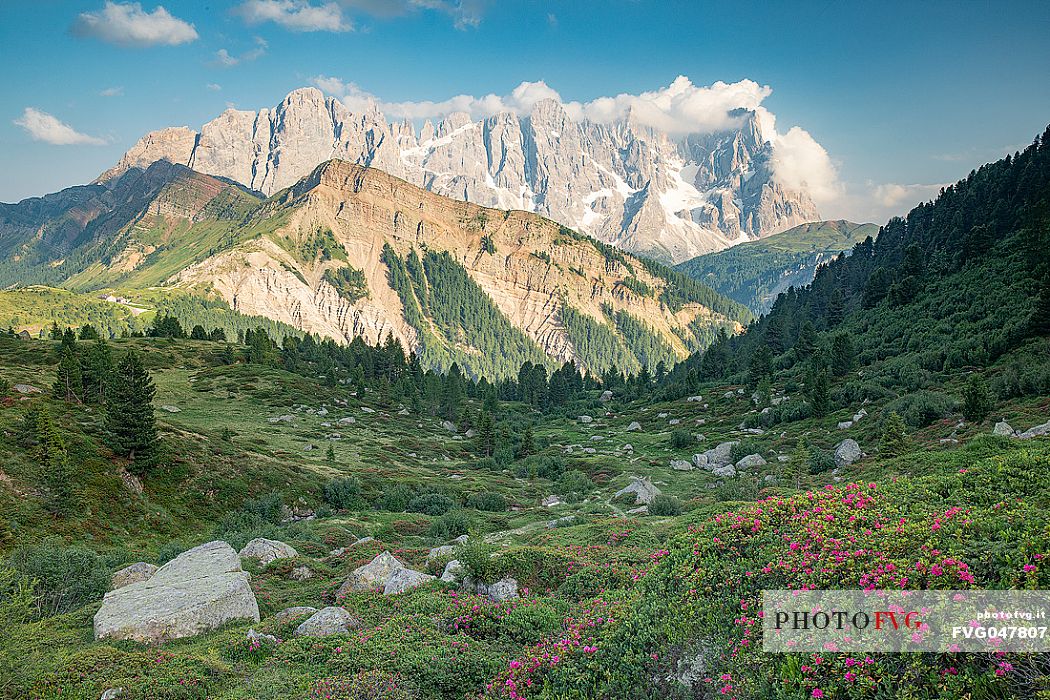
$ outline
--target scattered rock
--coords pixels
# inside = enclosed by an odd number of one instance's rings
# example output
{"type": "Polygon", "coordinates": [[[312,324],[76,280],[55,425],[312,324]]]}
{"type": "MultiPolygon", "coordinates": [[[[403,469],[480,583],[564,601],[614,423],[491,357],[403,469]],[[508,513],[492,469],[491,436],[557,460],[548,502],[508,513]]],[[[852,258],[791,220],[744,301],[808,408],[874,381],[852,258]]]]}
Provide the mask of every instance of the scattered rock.
{"type": "Polygon", "coordinates": [[[473,439],[477,435],[476,431],[472,428],[468,429],[464,435],[467,439],[473,439]]]}
{"type": "Polygon", "coordinates": [[[118,588],[106,594],[102,606],[94,617],[94,638],[126,639],[153,644],[196,635],[216,628],[232,620],[247,619],[259,622],[259,609],[249,583],[249,575],[242,570],[237,552],[225,542],[213,541],[191,549],[159,568],[150,579],[118,588]]]}
{"type": "Polygon", "coordinates": [[[402,408],[398,411],[398,415],[402,416],[406,416],[410,415],[410,411],[406,408],[402,408]]]}
{"type": "Polygon", "coordinates": [[[452,433],[456,433],[457,429],[456,425],[451,422],[446,420],[447,421],[442,421],[441,426],[444,429],[452,433]]]}
{"type": "Polygon", "coordinates": [[[852,428],[854,424],[853,421],[842,421],[837,423],[837,430],[846,430],[852,428]]]}
{"type": "Polygon", "coordinates": [[[354,570],[340,588],[336,595],[344,595],[348,592],[353,591],[379,590],[384,588],[387,582],[394,573],[406,568],[404,564],[395,557],[388,551],[384,551],[367,564],[361,566],[354,570]]]}
{"type": "Polygon", "coordinates": [[[437,547],[431,548],[428,553],[427,558],[429,560],[450,555],[454,552],[455,547],[451,545],[443,545],[437,547]]]}
{"type": "Polygon", "coordinates": [[[640,477],[633,477],[631,482],[628,486],[615,493],[613,498],[628,494],[635,494],[635,505],[648,505],[657,496],[662,493],[648,478],[640,477]]]}
{"type": "Polygon", "coordinates": [[[318,610],[314,607],[308,606],[297,606],[284,609],[274,615],[275,622],[284,622],[289,619],[313,615],[318,610]]]}
{"type": "Polygon", "coordinates": [[[158,566],[144,562],[137,562],[126,567],[114,573],[111,578],[111,589],[114,590],[129,585],[149,580],[158,570],[158,566]]]}
{"type": "Polygon", "coordinates": [[[569,524],[574,523],[577,517],[573,515],[567,515],[559,518],[547,521],[546,526],[547,529],[552,529],[569,524]]]}
{"type": "Polygon", "coordinates": [[[274,424],[283,422],[288,423],[294,422],[295,416],[288,414],[269,418],[269,423],[274,424]]]}
{"type": "Polygon", "coordinates": [[[692,457],[692,462],[694,466],[699,467],[705,467],[708,463],[707,455],[702,453],[699,454],[694,454],[692,457]]]}
{"type": "Polygon", "coordinates": [[[729,441],[721,443],[715,447],[703,453],[707,460],[707,464],[714,466],[723,466],[731,464],[731,456],[732,448],[740,442],[738,441],[729,441]]]}
{"type": "Polygon", "coordinates": [[[626,443],[622,446],[621,450],[627,452],[633,452],[634,449],[632,444],[628,443],[626,443]]]}
{"type": "Polygon", "coordinates": [[[582,448],[582,451],[586,454],[595,454],[597,449],[589,447],[585,447],[587,448],[582,448]]]}
{"type": "Polygon", "coordinates": [[[731,464],[714,466],[709,470],[712,475],[719,477],[735,477],[737,473],[735,467],[731,464]]]}
{"type": "Polygon", "coordinates": [[[440,578],[441,581],[446,582],[454,582],[458,579],[460,579],[466,574],[465,569],[459,560],[451,560],[446,565],[440,578]]]}
{"type": "Polygon", "coordinates": [[[658,419],[664,419],[668,418],[669,413],[665,412],[659,412],[657,416],[658,419]]]}
{"type": "Polygon", "coordinates": [[[518,589],[519,585],[516,579],[509,577],[505,577],[494,583],[486,585],[479,583],[477,587],[477,591],[479,595],[483,595],[496,602],[501,602],[507,600],[519,598],[518,589]]]}
{"type": "Polygon", "coordinates": [[[377,411],[371,408],[366,406],[363,406],[359,408],[361,412],[367,414],[373,414],[377,411]]]}
{"type": "Polygon", "coordinates": [[[695,468],[693,463],[687,460],[671,460],[670,465],[671,468],[676,471],[691,471],[695,468]]]}
{"type": "Polygon", "coordinates": [[[756,453],[748,455],[738,460],[735,466],[738,471],[746,469],[754,468],[766,465],[767,461],[760,455],[756,453]]]}
{"type": "Polygon", "coordinates": [[[699,395],[695,395],[697,396],[693,396],[687,397],[686,401],[689,402],[696,402],[698,403],[703,401],[703,397],[699,395]]]}
{"type": "Polygon", "coordinates": [[[1017,435],[1018,439],[1029,439],[1050,434],[1050,420],[1046,423],[1035,426],[1017,435]]]}
{"type": "Polygon", "coordinates": [[[356,423],[356,418],[352,416],[341,418],[336,422],[341,425],[352,425],[356,423]]]}
{"type": "Polygon", "coordinates": [[[593,417],[588,415],[578,415],[578,422],[585,424],[589,424],[593,422],[593,417]]]}
{"type": "Polygon", "coordinates": [[[430,581],[435,580],[434,576],[406,568],[397,571],[387,580],[383,590],[383,595],[396,595],[424,584],[430,581]]]}
{"type": "Polygon", "coordinates": [[[554,495],[550,495],[544,498],[541,502],[541,506],[546,507],[552,507],[561,504],[560,496],[554,495]]]}
{"type": "Polygon", "coordinates": [[[788,463],[792,461],[792,460],[791,456],[787,455],[778,455],[777,457],[777,461],[781,463],[788,463]]]}
{"type": "Polygon", "coordinates": [[[261,633],[254,630],[254,628],[250,628],[246,635],[246,639],[249,643],[253,643],[258,646],[261,646],[265,644],[277,644],[277,638],[273,635],[261,633]]]}
{"type": "Polygon", "coordinates": [[[262,538],[255,538],[247,543],[239,553],[239,557],[256,559],[264,566],[275,560],[285,558],[292,558],[298,556],[298,552],[288,544],[279,541],[262,538]]]}
{"type": "Polygon", "coordinates": [[[599,402],[605,403],[611,401],[613,397],[613,392],[610,390],[606,390],[602,392],[599,398],[599,402]]]}
{"type": "Polygon", "coordinates": [[[115,700],[120,697],[123,693],[123,688],[119,687],[115,688],[111,688],[104,691],[103,692],[100,697],[100,700],[115,700]]]}
{"type": "Polygon", "coordinates": [[[361,621],[343,608],[333,606],[321,609],[313,614],[296,628],[293,634],[297,637],[324,637],[339,634],[346,634],[352,629],[358,629],[361,625],[361,621]]]}
{"type": "Polygon", "coordinates": [[[25,395],[26,394],[37,394],[42,393],[42,389],[32,385],[19,383],[12,386],[12,389],[17,393],[25,395]]]}
{"type": "Polygon", "coordinates": [[[636,421],[632,421],[626,428],[627,431],[640,431],[641,427],[640,423],[636,421]]]}
{"type": "Polygon", "coordinates": [[[312,451],[317,448],[311,443],[307,443],[303,448],[304,451],[312,451]]]}
{"type": "Polygon", "coordinates": [[[304,581],[313,578],[313,573],[311,569],[306,566],[300,566],[292,569],[289,576],[292,580],[299,581],[304,581]]]}
{"type": "Polygon", "coordinates": [[[855,424],[868,415],[867,411],[862,408],[857,412],[853,415],[852,419],[855,424]]]}
{"type": "Polygon", "coordinates": [[[846,439],[837,445],[834,452],[834,460],[837,467],[845,466],[853,463],[863,455],[857,442],[852,439],[846,439]]]}
{"type": "Polygon", "coordinates": [[[626,514],[631,515],[649,515],[649,506],[644,505],[626,511],[626,514]]]}
{"type": "Polygon", "coordinates": [[[593,435],[590,437],[590,441],[595,442],[601,441],[605,440],[605,437],[601,435],[593,435]]]}
{"type": "Polygon", "coordinates": [[[1010,437],[1015,435],[1015,431],[1009,423],[1004,420],[996,423],[993,430],[993,435],[1010,437]]]}
{"type": "Polygon", "coordinates": [[[172,405],[163,405],[159,407],[159,409],[172,414],[181,412],[181,409],[176,406],[172,405]]]}
{"type": "Polygon", "coordinates": [[[669,420],[668,423],[671,426],[676,426],[680,424],[680,419],[675,418],[669,420]]]}

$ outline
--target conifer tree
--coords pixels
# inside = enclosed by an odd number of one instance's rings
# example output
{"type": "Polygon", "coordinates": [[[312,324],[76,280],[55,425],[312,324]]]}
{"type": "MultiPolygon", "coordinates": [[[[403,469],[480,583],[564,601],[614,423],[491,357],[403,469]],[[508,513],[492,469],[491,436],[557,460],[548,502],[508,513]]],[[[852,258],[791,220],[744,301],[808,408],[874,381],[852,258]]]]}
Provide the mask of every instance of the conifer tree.
{"type": "Polygon", "coordinates": [[[531,423],[526,425],[519,444],[517,453],[517,457],[523,459],[535,453],[535,443],[533,431],[531,423]]]}
{"type": "Polygon", "coordinates": [[[83,398],[85,402],[96,404],[104,403],[107,389],[112,380],[114,365],[109,345],[99,337],[87,351],[82,370],[82,380],[84,392],[83,398]]]}
{"type": "Polygon", "coordinates": [[[329,443],[326,453],[326,461],[330,464],[336,464],[336,457],[334,447],[329,443]]]}
{"type": "Polygon", "coordinates": [[[986,382],[980,374],[973,374],[969,379],[964,394],[964,400],[963,413],[967,420],[974,422],[982,422],[991,411],[994,406],[994,400],[986,382]]]}
{"type": "Polygon", "coordinates": [[[821,417],[827,414],[830,408],[830,399],[829,378],[826,370],[822,369],[813,369],[807,379],[806,386],[812,413],[815,417],[821,417]]]}
{"type": "Polygon", "coordinates": [[[82,372],[80,363],[71,347],[64,342],[60,352],[60,358],[53,387],[53,393],[55,397],[68,402],[80,402],[83,393],[82,372]]]}
{"type": "Polygon", "coordinates": [[[845,333],[836,333],[832,340],[831,355],[831,366],[833,373],[837,376],[842,376],[846,374],[854,367],[855,361],[855,353],[853,344],[849,336],[845,333]]]}
{"type": "Polygon", "coordinates": [[[493,456],[496,445],[496,436],[495,425],[491,415],[487,410],[483,409],[480,414],[476,431],[477,433],[476,441],[478,454],[485,457],[493,456]]]}
{"type": "Polygon", "coordinates": [[[898,456],[904,452],[907,442],[907,433],[905,423],[899,414],[894,411],[889,414],[883,427],[881,439],[880,451],[883,455],[892,457],[898,456]]]}
{"type": "Polygon", "coordinates": [[[54,516],[67,514],[71,505],[71,487],[67,452],[61,436],[46,409],[41,410],[38,419],[38,457],[42,470],[41,478],[47,494],[47,508],[54,516]]]}
{"type": "Polygon", "coordinates": [[[151,456],[157,439],[154,410],[152,403],[156,390],[151,377],[135,351],[128,351],[119,364],[110,390],[107,396],[105,425],[107,432],[106,442],[117,454],[146,464],[151,456]]]}

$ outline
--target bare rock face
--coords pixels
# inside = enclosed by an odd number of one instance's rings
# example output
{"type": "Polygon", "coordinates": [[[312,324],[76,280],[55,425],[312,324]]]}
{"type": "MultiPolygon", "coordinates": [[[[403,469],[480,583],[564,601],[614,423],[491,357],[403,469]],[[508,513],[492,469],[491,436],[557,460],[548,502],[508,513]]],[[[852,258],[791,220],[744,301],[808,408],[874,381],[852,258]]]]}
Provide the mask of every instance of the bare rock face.
{"type": "Polygon", "coordinates": [[[152,644],[195,635],[214,629],[232,620],[245,619],[259,621],[259,609],[249,584],[249,575],[242,570],[237,552],[225,542],[215,541],[190,549],[166,564],[147,580],[121,587],[106,594],[102,606],[93,619],[95,639],[126,639],[152,644]]]}
{"type": "Polygon", "coordinates": [[[182,126],[153,132],[140,139],[98,182],[109,181],[130,169],[163,159],[236,181],[269,195],[293,184],[331,157],[371,165],[439,194],[487,206],[535,212],[632,252],[676,262],[741,241],[768,235],[820,217],[807,192],[788,189],[778,181],[773,169],[774,146],[764,137],[756,113],[740,109],[730,115],[733,125],[721,132],[672,137],[635,123],[630,116],[609,125],[571,119],[560,102],[539,100],[525,117],[505,111],[475,123],[464,113],[451,114],[435,126],[428,121],[417,136],[410,122],[390,123],[374,108],[352,114],[343,104],[311,87],[293,91],[276,107],[255,112],[228,110],[201,128],[199,134],[182,126]]]}
{"type": "Polygon", "coordinates": [[[144,562],[137,562],[126,567],[114,573],[111,579],[111,589],[115,590],[122,587],[150,579],[158,570],[158,566],[144,562]]]}
{"type": "Polygon", "coordinates": [[[860,448],[858,443],[852,439],[846,439],[837,445],[834,452],[834,460],[837,467],[841,467],[851,464],[862,457],[863,453],[860,448]]]}

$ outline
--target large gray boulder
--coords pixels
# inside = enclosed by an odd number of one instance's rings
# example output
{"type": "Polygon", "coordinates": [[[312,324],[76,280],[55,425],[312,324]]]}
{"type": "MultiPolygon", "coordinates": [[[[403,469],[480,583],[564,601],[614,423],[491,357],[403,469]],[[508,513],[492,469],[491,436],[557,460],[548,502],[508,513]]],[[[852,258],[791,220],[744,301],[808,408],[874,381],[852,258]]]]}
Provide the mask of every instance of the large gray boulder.
{"type": "Polygon", "coordinates": [[[1050,421],[1036,426],[1018,434],[1017,437],[1021,439],[1029,439],[1050,434],[1050,421]]]}
{"type": "Polygon", "coordinates": [[[678,471],[690,471],[694,470],[695,466],[691,461],[687,460],[671,460],[670,465],[673,470],[678,471]]]}
{"type": "Polygon", "coordinates": [[[748,455],[740,459],[735,466],[737,470],[741,470],[763,466],[767,465],[767,461],[760,455],[756,453],[748,455]]]}
{"type": "Polygon", "coordinates": [[[447,563],[440,578],[441,581],[446,582],[454,582],[458,579],[466,575],[466,569],[459,560],[454,559],[447,563]]]}
{"type": "Polygon", "coordinates": [[[721,443],[715,447],[703,453],[706,458],[706,464],[716,467],[728,465],[732,463],[731,456],[732,449],[739,441],[728,441],[721,443]]]}
{"type": "Polygon", "coordinates": [[[297,637],[322,637],[347,633],[352,629],[358,629],[361,625],[361,621],[343,608],[334,606],[324,608],[316,612],[298,626],[293,634],[297,637]]]}
{"type": "Polygon", "coordinates": [[[317,612],[317,608],[310,606],[297,606],[284,609],[274,615],[275,622],[283,622],[289,619],[312,615],[317,612]]]}
{"type": "Polygon", "coordinates": [[[147,580],[121,587],[106,594],[101,607],[94,617],[94,635],[96,639],[124,639],[153,644],[196,635],[216,628],[232,620],[247,619],[257,622],[260,618],[258,606],[249,584],[249,575],[242,570],[237,552],[225,542],[213,541],[187,551],[161,567],[147,580]]]}
{"type": "Polygon", "coordinates": [[[633,494],[635,497],[635,505],[648,505],[657,496],[662,493],[648,478],[640,477],[632,477],[631,483],[626,487],[615,493],[613,497],[618,497],[622,495],[633,494]]]}
{"type": "Polygon", "coordinates": [[[852,439],[845,439],[836,446],[834,453],[834,460],[837,467],[841,467],[851,464],[862,457],[863,454],[857,442],[852,439]]]}
{"type": "Polygon", "coordinates": [[[142,582],[151,578],[158,570],[158,566],[144,562],[137,562],[126,567],[114,573],[111,578],[111,589],[114,590],[129,585],[142,582]]]}
{"type": "Polygon", "coordinates": [[[993,430],[993,434],[999,436],[1010,437],[1015,435],[1015,431],[1009,423],[1003,420],[996,423],[993,430]]]}
{"type": "Polygon", "coordinates": [[[402,593],[436,579],[434,576],[407,568],[403,568],[394,572],[386,581],[383,591],[383,595],[394,595],[402,593]]]}
{"type": "Polygon", "coordinates": [[[598,400],[603,403],[611,401],[613,397],[613,392],[610,390],[606,390],[602,392],[598,400]]]}
{"type": "Polygon", "coordinates": [[[501,602],[506,600],[515,599],[519,597],[518,589],[519,585],[516,579],[509,577],[505,577],[492,584],[477,583],[475,589],[478,595],[482,595],[487,597],[495,602],[501,602]]]}
{"type": "Polygon", "coordinates": [[[241,558],[255,558],[264,566],[275,560],[285,558],[293,558],[298,556],[298,552],[288,544],[279,541],[262,538],[255,538],[247,543],[238,554],[241,558]]]}
{"type": "Polygon", "coordinates": [[[349,592],[354,591],[383,590],[387,582],[394,573],[407,567],[388,551],[384,551],[367,564],[361,566],[354,570],[340,588],[337,595],[344,595],[349,592]]]}
{"type": "Polygon", "coordinates": [[[640,423],[636,421],[632,421],[626,428],[627,431],[640,431],[641,427],[640,423]]]}

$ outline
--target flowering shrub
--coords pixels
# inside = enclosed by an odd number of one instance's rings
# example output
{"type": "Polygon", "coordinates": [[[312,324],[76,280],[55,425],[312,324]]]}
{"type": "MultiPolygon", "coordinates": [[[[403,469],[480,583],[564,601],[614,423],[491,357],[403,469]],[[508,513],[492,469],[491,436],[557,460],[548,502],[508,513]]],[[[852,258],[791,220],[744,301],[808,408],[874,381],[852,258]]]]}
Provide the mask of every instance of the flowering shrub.
{"type": "MultiPolygon", "coordinates": [[[[941,469],[932,475],[880,483],[853,483],[787,498],[775,497],[708,519],[653,553],[651,569],[641,580],[639,595],[619,622],[601,624],[601,634],[568,642],[574,653],[533,658],[499,676],[487,692],[497,697],[602,697],[611,698],[668,697],[684,691],[705,697],[748,698],[787,698],[899,697],[903,688],[913,698],[1032,697],[1046,670],[1031,672],[1040,661],[1014,655],[936,654],[916,655],[766,654],[761,651],[760,601],[762,589],[907,588],[911,589],[1040,588],[1050,583],[1045,560],[1050,553],[1050,495],[1044,487],[1050,477],[1050,455],[1035,448],[969,462],[966,451],[946,457],[941,469]],[[959,469],[960,457],[969,463],[959,469]]],[[[572,641],[576,627],[566,626],[572,641]]]]}
{"type": "Polygon", "coordinates": [[[333,677],[321,679],[311,685],[308,697],[312,700],[412,700],[418,696],[395,675],[376,671],[363,671],[349,677],[333,677]]]}

